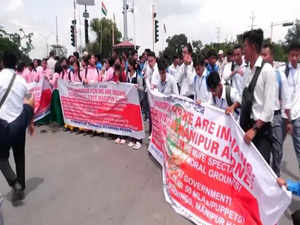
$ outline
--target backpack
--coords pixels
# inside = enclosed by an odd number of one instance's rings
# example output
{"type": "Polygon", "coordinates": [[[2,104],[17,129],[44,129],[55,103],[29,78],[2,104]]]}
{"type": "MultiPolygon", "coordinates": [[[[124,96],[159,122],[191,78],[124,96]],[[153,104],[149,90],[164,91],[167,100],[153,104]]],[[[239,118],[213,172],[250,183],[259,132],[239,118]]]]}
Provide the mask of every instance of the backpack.
{"type": "Polygon", "coordinates": [[[225,84],[226,99],[227,103],[228,106],[232,106],[234,104],[231,99],[230,94],[231,96],[231,87],[232,86],[228,85],[225,84]]]}
{"type": "MultiPolygon", "coordinates": [[[[230,85],[231,87],[232,83],[232,78],[231,78],[227,80],[226,79],[225,84],[226,86],[230,85]]],[[[231,64],[231,72],[233,72],[235,67],[235,65],[233,61],[231,64]]]]}
{"type": "Polygon", "coordinates": [[[258,78],[265,63],[264,60],[261,66],[262,67],[257,67],[254,75],[248,87],[245,87],[245,88],[242,95],[242,100],[240,118],[240,125],[241,127],[245,132],[251,128],[251,115],[254,97],[254,91],[258,78]]]}
{"type": "Polygon", "coordinates": [[[285,72],[286,77],[288,78],[290,70],[289,65],[290,64],[286,63],[286,67],[285,72]]]}

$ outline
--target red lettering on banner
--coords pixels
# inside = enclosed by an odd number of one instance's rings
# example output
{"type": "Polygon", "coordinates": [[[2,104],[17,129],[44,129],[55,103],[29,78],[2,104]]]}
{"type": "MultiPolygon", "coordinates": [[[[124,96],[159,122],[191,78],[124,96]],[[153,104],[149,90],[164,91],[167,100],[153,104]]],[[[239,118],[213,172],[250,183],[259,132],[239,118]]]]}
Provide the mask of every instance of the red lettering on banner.
{"type": "Polygon", "coordinates": [[[221,155],[222,158],[226,157],[227,160],[230,160],[230,150],[228,146],[225,146],[225,147],[221,155]]]}

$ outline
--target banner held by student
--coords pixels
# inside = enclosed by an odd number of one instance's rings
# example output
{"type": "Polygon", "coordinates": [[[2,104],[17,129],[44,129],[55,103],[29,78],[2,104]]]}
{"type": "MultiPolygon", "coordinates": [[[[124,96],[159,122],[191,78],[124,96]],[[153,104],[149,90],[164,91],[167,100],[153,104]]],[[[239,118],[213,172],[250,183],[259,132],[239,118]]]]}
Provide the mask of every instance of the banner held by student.
{"type": "Polygon", "coordinates": [[[145,134],[143,124],[137,89],[134,85],[125,83],[118,83],[111,82],[88,85],[84,85],[80,83],[69,83],[59,79],[58,85],[64,118],[65,123],[72,126],[102,132],[132,137],[139,139],[145,138],[145,134]]]}

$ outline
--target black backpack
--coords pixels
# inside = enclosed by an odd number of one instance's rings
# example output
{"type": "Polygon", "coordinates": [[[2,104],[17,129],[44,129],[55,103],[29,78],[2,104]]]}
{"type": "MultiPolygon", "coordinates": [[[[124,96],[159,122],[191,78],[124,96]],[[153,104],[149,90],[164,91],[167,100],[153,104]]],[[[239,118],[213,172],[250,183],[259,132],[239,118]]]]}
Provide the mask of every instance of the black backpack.
{"type": "Polygon", "coordinates": [[[254,98],[254,91],[258,78],[265,63],[264,60],[261,66],[262,67],[257,67],[254,75],[248,87],[245,87],[245,88],[242,95],[241,114],[240,115],[240,125],[242,129],[246,132],[247,131],[252,127],[251,120],[251,115],[254,98]]]}
{"type": "MultiPolygon", "coordinates": [[[[232,78],[228,79],[230,80],[226,80],[225,85],[230,85],[231,87],[232,83],[232,78]]],[[[233,72],[235,68],[235,66],[234,62],[231,62],[231,72],[233,72]]]]}
{"type": "Polygon", "coordinates": [[[285,72],[286,77],[288,78],[290,70],[289,65],[290,64],[286,63],[286,67],[285,72]]]}

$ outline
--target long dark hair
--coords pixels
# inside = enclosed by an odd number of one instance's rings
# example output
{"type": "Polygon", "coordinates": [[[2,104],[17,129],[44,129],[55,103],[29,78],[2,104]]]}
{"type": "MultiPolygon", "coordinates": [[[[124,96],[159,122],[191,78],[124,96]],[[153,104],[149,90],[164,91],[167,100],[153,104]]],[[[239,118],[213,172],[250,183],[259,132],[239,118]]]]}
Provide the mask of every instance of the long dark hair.
{"type": "Polygon", "coordinates": [[[66,68],[68,66],[68,62],[67,58],[63,57],[62,57],[59,62],[60,65],[62,69],[61,73],[62,72],[63,72],[62,77],[62,79],[64,79],[65,73],[63,66],[61,66],[62,62],[65,61],[66,61],[67,65],[66,68]]]}
{"type": "MultiPolygon", "coordinates": [[[[80,81],[82,82],[82,79],[80,73],[80,64],[78,60],[75,60],[73,63],[73,65],[76,64],[78,68],[77,74],[80,81]]],[[[74,70],[74,76],[76,71],[74,70]]],[[[74,69],[74,66],[73,68],[74,69]]]]}

